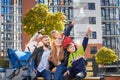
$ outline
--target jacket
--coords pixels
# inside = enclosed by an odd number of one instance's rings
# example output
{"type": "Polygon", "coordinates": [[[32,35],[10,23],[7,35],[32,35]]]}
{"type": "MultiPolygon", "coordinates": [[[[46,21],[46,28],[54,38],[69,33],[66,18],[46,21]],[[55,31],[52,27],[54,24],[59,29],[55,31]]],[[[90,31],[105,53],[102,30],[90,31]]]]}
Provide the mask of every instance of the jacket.
{"type": "Polygon", "coordinates": [[[76,60],[77,57],[80,56],[84,56],[84,52],[86,49],[88,42],[88,38],[84,37],[83,44],[82,42],[82,47],[79,48],[81,49],[79,49],[73,53],[69,54],[68,63],[68,69],[71,73],[72,72],[76,73],[81,71],[86,72],[85,65],[86,65],[85,62],[84,58],[80,58],[76,60]],[[74,60],[72,63],[71,61],[74,59],[74,60]],[[79,63],[79,64],[78,65],[78,63],[79,63]]]}
{"type": "Polygon", "coordinates": [[[72,67],[70,68],[68,68],[71,74],[72,71],[73,72],[76,74],[80,72],[86,72],[86,68],[85,59],[82,57],[72,63],[72,67]]]}
{"type": "Polygon", "coordinates": [[[34,64],[35,70],[38,66],[40,61],[41,61],[41,57],[42,57],[44,51],[43,47],[38,47],[40,48],[35,48],[35,49],[32,55],[31,55],[34,62],[34,64]]]}
{"type": "Polygon", "coordinates": [[[36,47],[37,47],[38,43],[35,39],[40,35],[40,32],[36,32],[38,33],[34,33],[36,34],[34,35],[33,36],[30,40],[25,47],[24,52],[31,52],[31,55],[36,47]]]}
{"type": "Polygon", "coordinates": [[[70,25],[66,28],[65,27],[64,33],[61,35],[63,39],[62,45],[65,50],[66,48],[66,47],[69,43],[73,43],[73,40],[69,37],[70,35],[70,33],[73,27],[74,26],[70,25]]]}
{"type": "MultiPolygon", "coordinates": [[[[66,66],[67,67],[68,60],[69,54],[65,49],[64,54],[64,58],[65,59],[61,60],[61,64],[62,66],[66,66]]],[[[56,67],[51,60],[50,62],[49,60],[49,64],[50,66],[49,67],[51,71],[54,67],[56,67]]]]}

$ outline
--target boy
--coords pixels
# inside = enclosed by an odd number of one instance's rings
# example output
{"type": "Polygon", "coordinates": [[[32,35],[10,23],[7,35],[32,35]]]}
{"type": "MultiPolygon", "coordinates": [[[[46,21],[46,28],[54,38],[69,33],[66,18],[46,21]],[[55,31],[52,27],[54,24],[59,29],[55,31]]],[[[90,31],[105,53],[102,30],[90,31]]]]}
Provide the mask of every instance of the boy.
{"type": "Polygon", "coordinates": [[[85,36],[81,46],[79,44],[79,47],[77,47],[78,45],[77,44],[75,45],[72,43],[71,43],[66,46],[67,50],[70,54],[69,53],[68,64],[68,70],[64,73],[64,77],[65,76],[67,80],[70,80],[71,78],[75,78],[75,80],[83,80],[83,79],[86,75],[85,61],[83,55],[84,57],[84,53],[86,49],[88,42],[88,36],[91,32],[91,30],[89,27],[88,30],[86,34],[86,38],[85,36]],[[77,49],[76,51],[75,47],[76,45],[77,49]]]}

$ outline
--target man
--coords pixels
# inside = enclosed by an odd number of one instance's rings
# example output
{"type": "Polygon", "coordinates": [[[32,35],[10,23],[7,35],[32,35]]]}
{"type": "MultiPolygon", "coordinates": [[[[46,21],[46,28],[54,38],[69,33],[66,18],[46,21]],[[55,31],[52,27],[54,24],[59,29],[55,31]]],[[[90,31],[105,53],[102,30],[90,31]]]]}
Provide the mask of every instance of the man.
{"type": "Polygon", "coordinates": [[[29,52],[30,50],[31,54],[32,54],[35,48],[40,47],[38,46],[42,46],[41,39],[42,35],[41,34],[42,31],[44,31],[44,29],[39,30],[37,33],[35,33],[26,46],[24,51],[27,52],[29,52]]]}
{"type": "Polygon", "coordinates": [[[35,64],[36,76],[34,80],[37,80],[37,76],[38,78],[39,76],[44,78],[44,80],[52,80],[51,72],[49,70],[49,63],[48,58],[50,55],[50,39],[48,35],[43,35],[41,39],[41,41],[43,44],[44,45],[40,47],[35,49],[32,55],[32,58],[35,64]]]}

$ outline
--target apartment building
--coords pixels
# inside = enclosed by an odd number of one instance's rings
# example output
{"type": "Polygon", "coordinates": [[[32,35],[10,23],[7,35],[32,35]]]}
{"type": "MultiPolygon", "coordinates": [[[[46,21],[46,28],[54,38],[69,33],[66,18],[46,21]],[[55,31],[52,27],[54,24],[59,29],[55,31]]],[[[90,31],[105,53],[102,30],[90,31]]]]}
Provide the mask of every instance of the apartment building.
{"type": "Polygon", "coordinates": [[[101,0],[101,15],[102,21],[101,25],[102,23],[103,37],[102,35],[103,41],[103,45],[115,50],[119,56],[120,54],[120,6],[119,8],[120,4],[120,0],[101,0]]]}
{"type": "Polygon", "coordinates": [[[114,63],[111,65],[107,65],[106,68],[107,66],[107,70],[108,72],[112,72],[114,73],[119,72],[120,66],[120,0],[100,0],[101,2],[100,1],[101,5],[101,14],[102,24],[101,22],[102,28],[102,34],[103,46],[105,46],[114,50],[119,57],[118,61],[114,63]]]}
{"type": "Polygon", "coordinates": [[[21,50],[22,36],[21,38],[22,31],[21,16],[22,18],[21,12],[22,14],[22,9],[21,4],[22,6],[22,0],[0,0],[0,56],[6,56],[7,54],[7,52],[6,52],[8,48],[11,48],[21,50]]]}

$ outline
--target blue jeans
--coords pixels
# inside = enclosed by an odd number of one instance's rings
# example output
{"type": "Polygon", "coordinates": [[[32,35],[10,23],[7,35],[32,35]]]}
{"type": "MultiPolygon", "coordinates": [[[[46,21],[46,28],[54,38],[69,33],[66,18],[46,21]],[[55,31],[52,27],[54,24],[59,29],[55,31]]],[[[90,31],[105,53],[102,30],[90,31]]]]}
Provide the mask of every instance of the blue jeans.
{"type": "Polygon", "coordinates": [[[55,73],[54,74],[54,80],[64,80],[64,76],[63,75],[64,73],[67,69],[67,67],[62,65],[58,65],[55,73]]]}
{"type": "Polygon", "coordinates": [[[37,80],[37,77],[43,77],[44,79],[45,80],[52,80],[52,76],[50,71],[44,69],[42,72],[37,71],[36,77],[32,80],[37,80]]]}

